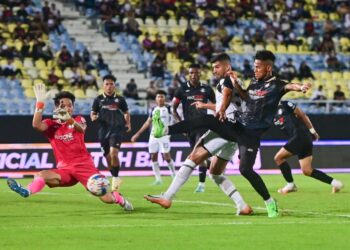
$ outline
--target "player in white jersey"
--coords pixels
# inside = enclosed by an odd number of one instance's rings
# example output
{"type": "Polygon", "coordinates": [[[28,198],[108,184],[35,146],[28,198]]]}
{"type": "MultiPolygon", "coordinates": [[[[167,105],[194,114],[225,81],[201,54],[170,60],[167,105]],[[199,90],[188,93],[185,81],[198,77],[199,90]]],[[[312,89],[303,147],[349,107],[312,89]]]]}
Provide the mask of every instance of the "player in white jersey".
{"type": "MultiPolygon", "coordinates": [[[[200,138],[196,146],[183,164],[167,191],[161,195],[145,195],[145,199],[158,204],[164,208],[169,208],[172,204],[172,200],[175,195],[188,179],[194,169],[198,164],[212,156],[210,168],[210,177],[235,204],[237,208],[237,215],[249,215],[253,212],[251,208],[244,200],[234,185],[223,173],[229,160],[231,159],[237,147],[235,142],[225,140],[214,132],[210,130],[200,138]]],[[[216,110],[216,114],[220,120],[228,122],[235,122],[235,113],[240,109],[240,98],[229,77],[225,74],[231,70],[229,55],[225,54],[212,59],[213,73],[218,80],[216,95],[217,97],[216,104],[208,103],[196,102],[192,104],[201,109],[203,108],[216,110]]]]}
{"type": "MultiPolygon", "coordinates": [[[[149,152],[151,155],[151,161],[152,169],[154,173],[156,179],[154,183],[156,185],[162,184],[161,176],[160,171],[158,159],[158,152],[162,153],[163,158],[167,161],[169,169],[171,172],[171,176],[174,177],[175,175],[175,170],[174,163],[171,157],[170,152],[170,135],[166,135],[162,137],[158,138],[154,138],[154,125],[152,127],[149,139],[149,152]]],[[[143,125],[135,134],[131,139],[131,142],[135,142],[141,134],[149,128],[152,124],[161,122],[167,126],[170,125],[172,114],[171,116],[170,106],[165,104],[166,96],[166,92],[162,90],[157,91],[155,101],[156,99],[157,106],[153,108],[150,115],[146,121],[143,125]]]]}

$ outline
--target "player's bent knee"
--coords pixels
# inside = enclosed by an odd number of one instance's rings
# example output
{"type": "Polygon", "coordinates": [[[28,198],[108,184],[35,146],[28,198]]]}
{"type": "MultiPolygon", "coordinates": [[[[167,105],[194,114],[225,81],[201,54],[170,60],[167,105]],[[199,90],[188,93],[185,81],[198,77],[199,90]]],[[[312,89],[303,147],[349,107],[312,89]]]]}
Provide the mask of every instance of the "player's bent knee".
{"type": "Polygon", "coordinates": [[[302,168],[302,171],[305,176],[311,176],[312,172],[313,169],[311,168],[302,168]]]}

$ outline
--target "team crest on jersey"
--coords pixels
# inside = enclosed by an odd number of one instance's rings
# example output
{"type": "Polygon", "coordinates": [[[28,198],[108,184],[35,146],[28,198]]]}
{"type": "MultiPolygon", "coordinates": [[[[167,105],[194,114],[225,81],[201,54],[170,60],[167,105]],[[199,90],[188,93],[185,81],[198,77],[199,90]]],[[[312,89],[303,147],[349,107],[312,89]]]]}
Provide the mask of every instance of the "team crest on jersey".
{"type": "Polygon", "coordinates": [[[189,90],[188,88],[185,92],[187,93],[191,91],[189,90]]]}
{"type": "Polygon", "coordinates": [[[293,107],[293,103],[289,102],[288,101],[288,106],[291,107],[293,107]]]}
{"type": "Polygon", "coordinates": [[[202,88],[199,90],[203,93],[206,91],[204,90],[206,89],[202,88]]]}
{"type": "Polygon", "coordinates": [[[278,113],[277,111],[278,115],[282,115],[283,112],[282,109],[278,109],[278,113]]]}
{"type": "Polygon", "coordinates": [[[119,103],[119,99],[117,98],[116,98],[113,100],[117,103],[119,103]]]}
{"type": "Polygon", "coordinates": [[[270,85],[270,83],[266,83],[268,84],[265,84],[265,88],[268,88],[270,85]]]}

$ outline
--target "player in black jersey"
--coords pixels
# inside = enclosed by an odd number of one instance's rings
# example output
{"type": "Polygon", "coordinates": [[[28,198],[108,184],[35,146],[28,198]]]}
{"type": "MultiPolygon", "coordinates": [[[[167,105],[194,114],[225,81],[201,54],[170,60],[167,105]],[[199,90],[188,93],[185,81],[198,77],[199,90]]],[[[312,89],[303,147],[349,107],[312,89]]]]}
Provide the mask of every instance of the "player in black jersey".
{"type": "MultiPolygon", "coordinates": [[[[176,91],[172,102],[173,106],[173,111],[174,117],[177,122],[181,121],[181,118],[177,111],[180,103],[182,104],[183,114],[185,120],[196,118],[207,114],[207,111],[204,109],[198,110],[193,104],[196,102],[209,103],[207,102],[215,103],[215,94],[211,87],[207,85],[200,82],[200,66],[197,64],[193,64],[189,66],[189,80],[176,91]]],[[[206,173],[208,167],[207,161],[203,161],[199,167],[199,182],[195,192],[204,192],[205,188],[206,173]]],[[[194,148],[196,143],[199,139],[208,129],[203,128],[199,128],[188,132],[187,134],[191,149],[194,148]]]]}
{"type": "Polygon", "coordinates": [[[273,119],[276,113],[279,101],[285,93],[290,91],[305,92],[309,90],[311,86],[310,84],[287,83],[272,75],[272,71],[275,58],[274,54],[270,51],[263,50],[256,53],[254,63],[254,69],[255,77],[245,91],[238,83],[237,76],[233,71],[229,71],[225,74],[229,76],[235,88],[239,93],[242,99],[241,107],[242,111],[238,116],[236,123],[231,123],[227,121],[224,109],[217,112],[218,119],[212,116],[207,116],[197,119],[187,120],[164,129],[162,134],[170,134],[181,133],[192,130],[199,127],[204,127],[215,132],[226,140],[238,142],[239,146],[240,164],[239,169],[241,173],[250,183],[260,196],[264,199],[269,217],[278,217],[278,212],[277,203],[270,195],[263,180],[253,169],[253,167],[258,149],[260,146],[260,139],[262,135],[269,127],[273,125],[273,119]]]}
{"type": "Polygon", "coordinates": [[[290,167],[286,159],[294,155],[298,155],[300,166],[304,175],[309,176],[325,183],[332,185],[333,189],[333,193],[338,192],[343,186],[342,182],[331,177],[319,170],[312,168],[312,158],[313,140],[317,140],[320,138],[307,115],[298,107],[294,103],[287,101],[281,101],[274,119],[274,124],[279,128],[287,135],[289,140],[279,151],[275,156],[274,159],[276,163],[279,167],[284,177],[287,182],[286,186],[278,190],[279,193],[284,194],[297,191],[297,187],[294,183],[290,167]]]}
{"type": "Polygon", "coordinates": [[[120,162],[119,164],[118,154],[122,141],[125,132],[131,132],[130,116],[127,104],[124,98],[115,93],[115,84],[116,78],[112,75],[107,75],[103,77],[103,87],[104,93],[95,98],[90,116],[92,121],[97,121],[100,126],[98,133],[98,137],[103,151],[107,161],[109,169],[112,175],[112,190],[117,190],[121,182],[119,176],[120,162]]]}

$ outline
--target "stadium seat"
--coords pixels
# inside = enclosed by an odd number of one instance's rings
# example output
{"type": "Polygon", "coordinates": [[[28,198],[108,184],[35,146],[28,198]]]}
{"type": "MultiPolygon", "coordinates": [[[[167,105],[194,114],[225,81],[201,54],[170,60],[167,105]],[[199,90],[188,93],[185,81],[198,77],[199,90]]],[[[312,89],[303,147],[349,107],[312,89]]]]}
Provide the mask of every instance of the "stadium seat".
{"type": "Polygon", "coordinates": [[[81,99],[85,99],[86,97],[86,96],[83,90],[81,89],[75,89],[74,92],[75,97],[81,99]]]}

